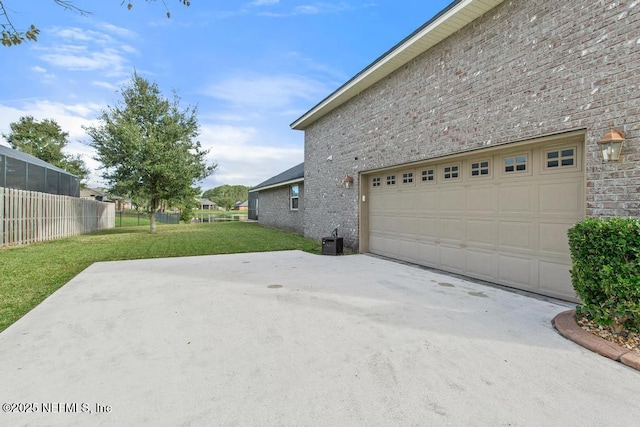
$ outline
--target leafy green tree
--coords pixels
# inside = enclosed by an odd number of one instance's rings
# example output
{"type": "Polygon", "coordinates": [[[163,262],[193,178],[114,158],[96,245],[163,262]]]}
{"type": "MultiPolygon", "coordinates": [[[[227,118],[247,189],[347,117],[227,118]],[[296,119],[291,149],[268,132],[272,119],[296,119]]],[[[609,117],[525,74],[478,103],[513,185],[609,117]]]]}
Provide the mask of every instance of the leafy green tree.
{"type": "MultiPolygon", "coordinates": [[[[14,25],[5,5],[6,0],[0,0],[0,43],[4,46],[9,47],[21,44],[26,41],[37,41],[40,30],[32,23],[27,30],[21,31],[14,25]]],[[[67,0],[52,0],[58,5],[67,10],[72,10],[84,15],[90,13],[77,6],[71,1],[67,0]]],[[[129,10],[133,8],[133,4],[136,0],[128,0],[126,6],[129,10]]],[[[190,6],[190,0],[178,0],[178,2],[185,6],[190,6]]],[[[167,17],[170,18],[171,14],[164,0],[162,0],[166,10],[167,17]]],[[[154,2],[157,0],[145,0],[148,2],[154,2]]],[[[124,0],[120,3],[124,6],[124,0]]]]}
{"type": "Polygon", "coordinates": [[[223,185],[218,187],[208,190],[203,193],[203,197],[216,203],[217,205],[229,210],[235,206],[236,202],[243,202],[247,200],[250,187],[239,185],[223,185]]]}
{"type": "Polygon", "coordinates": [[[191,192],[187,194],[180,200],[174,202],[173,206],[179,208],[181,215],[180,219],[185,223],[189,223],[193,217],[193,213],[195,208],[199,206],[197,195],[201,194],[201,189],[198,187],[193,187],[191,192]]]}
{"type": "Polygon", "coordinates": [[[52,119],[45,119],[39,122],[31,116],[23,116],[16,122],[10,123],[10,133],[2,135],[13,148],[20,151],[34,156],[57,167],[64,169],[73,174],[79,177],[82,182],[90,174],[84,162],[79,155],[69,155],[64,153],[63,150],[68,143],[68,133],[63,131],[56,121],[52,119]]]}
{"type": "Polygon", "coordinates": [[[81,186],[86,185],[82,181],[86,180],[90,173],[90,170],[89,170],[79,154],[74,155],[66,155],[65,158],[59,167],[66,170],[72,174],[78,176],[81,182],[81,186]]]}
{"type": "Polygon", "coordinates": [[[217,166],[206,162],[207,150],[203,150],[200,143],[195,139],[199,133],[195,106],[180,110],[179,99],[175,93],[172,101],[163,97],[157,85],[148,81],[134,73],[131,82],[122,89],[122,102],[102,113],[99,126],[85,128],[92,140],[90,144],[97,152],[96,158],[102,165],[102,176],[110,186],[114,194],[148,201],[145,207],[150,219],[150,232],[156,233],[156,213],[163,201],[175,204],[195,195],[192,188],[195,181],[200,180],[214,172],[217,166]]]}

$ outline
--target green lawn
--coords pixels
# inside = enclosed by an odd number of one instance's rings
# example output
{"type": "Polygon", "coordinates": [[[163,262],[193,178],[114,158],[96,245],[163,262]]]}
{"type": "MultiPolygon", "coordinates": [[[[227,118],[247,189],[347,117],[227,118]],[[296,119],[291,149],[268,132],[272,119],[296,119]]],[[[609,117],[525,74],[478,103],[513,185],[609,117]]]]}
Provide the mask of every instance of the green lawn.
{"type": "Polygon", "coordinates": [[[105,261],[254,252],[300,249],[309,252],[320,253],[321,247],[320,242],[307,239],[297,234],[263,227],[256,223],[227,222],[222,223],[159,225],[157,234],[149,234],[147,227],[123,227],[65,239],[17,247],[0,249],[0,331],[5,329],[94,262],[105,261]]]}

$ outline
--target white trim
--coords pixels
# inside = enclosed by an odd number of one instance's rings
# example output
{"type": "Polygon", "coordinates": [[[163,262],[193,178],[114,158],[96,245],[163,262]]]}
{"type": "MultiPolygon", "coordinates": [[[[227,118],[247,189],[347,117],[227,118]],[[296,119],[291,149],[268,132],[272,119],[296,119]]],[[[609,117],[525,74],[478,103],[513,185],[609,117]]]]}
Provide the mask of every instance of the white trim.
{"type": "Polygon", "coordinates": [[[284,186],[290,185],[296,183],[303,182],[305,178],[298,178],[296,179],[282,182],[274,184],[271,185],[249,190],[250,194],[252,192],[257,192],[262,191],[267,189],[271,189],[284,186]]]}

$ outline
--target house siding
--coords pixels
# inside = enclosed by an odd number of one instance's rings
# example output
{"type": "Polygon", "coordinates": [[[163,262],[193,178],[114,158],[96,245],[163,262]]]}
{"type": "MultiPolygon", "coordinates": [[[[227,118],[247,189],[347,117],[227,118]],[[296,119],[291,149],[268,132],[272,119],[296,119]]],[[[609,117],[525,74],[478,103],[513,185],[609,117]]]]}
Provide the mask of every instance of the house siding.
{"type": "Polygon", "coordinates": [[[316,239],[338,226],[348,246],[358,248],[358,173],[578,129],[586,130],[586,216],[638,216],[640,208],[640,140],[640,3],[636,1],[607,1],[515,0],[505,2],[305,129],[305,184],[309,190],[305,196],[305,235],[316,239]],[[622,159],[618,162],[602,163],[598,141],[608,129],[610,122],[627,134],[622,159]],[[341,181],[347,173],[355,178],[352,189],[342,188],[341,181]]]}
{"type": "Polygon", "coordinates": [[[302,234],[304,232],[303,223],[303,214],[305,205],[304,198],[304,183],[299,181],[299,209],[296,211],[290,209],[290,185],[259,191],[258,218],[258,222],[263,225],[276,228],[284,229],[302,234]]]}

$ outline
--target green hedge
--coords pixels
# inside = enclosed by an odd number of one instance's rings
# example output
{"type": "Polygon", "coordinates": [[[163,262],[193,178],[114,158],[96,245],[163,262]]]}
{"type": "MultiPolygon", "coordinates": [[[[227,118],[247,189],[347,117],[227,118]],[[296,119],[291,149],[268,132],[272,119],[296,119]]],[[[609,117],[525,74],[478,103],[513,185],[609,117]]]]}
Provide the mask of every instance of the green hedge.
{"type": "Polygon", "coordinates": [[[585,314],[599,324],[611,327],[614,332],[640,332],[640,219],[617,218],[587,219],[577,224],[568,231],[570,249],[572,260],[572,268],[571,272],[573,287],[583,303],[578,308],[578,314],[585,314]]]}

